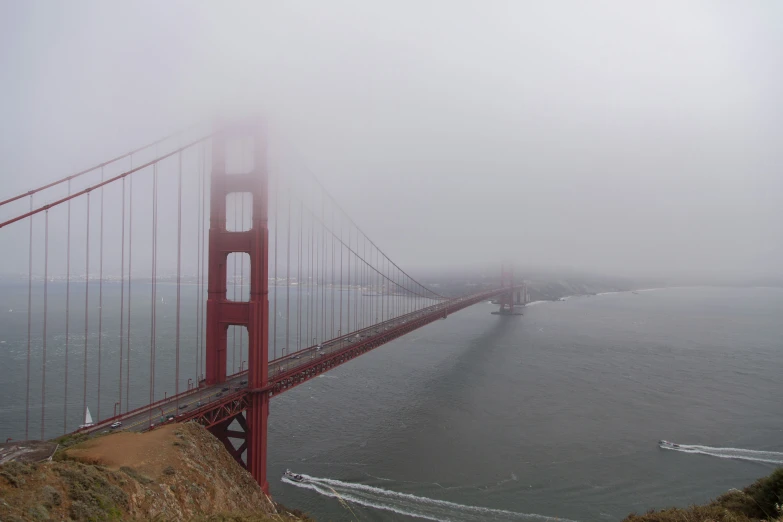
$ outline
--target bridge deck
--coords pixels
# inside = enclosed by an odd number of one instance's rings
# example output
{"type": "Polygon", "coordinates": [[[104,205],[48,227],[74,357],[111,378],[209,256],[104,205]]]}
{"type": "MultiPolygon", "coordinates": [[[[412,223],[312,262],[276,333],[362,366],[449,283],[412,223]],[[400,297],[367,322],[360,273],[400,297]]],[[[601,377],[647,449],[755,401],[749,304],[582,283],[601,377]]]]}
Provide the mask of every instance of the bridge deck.
{"type": "Polygon", "coordinates": [[[97,423],[83,432],[96,433],[106,431],[113,422],[122,421],[122,430],[143,431],[163,422],[179,422],[195,420],[209,427],[247,408],[246,397],[248,393],[265,392],[273,396],[290,389],[379,346],[464,308],[493,297],[509,289],[502,288],[449,300],[418,311],[397,317],[279,358],[269,362],[269,384],[262,389],[254,390],[247,389],[247,370],[228,377],[224,383],[200,387],[97,423]]]}

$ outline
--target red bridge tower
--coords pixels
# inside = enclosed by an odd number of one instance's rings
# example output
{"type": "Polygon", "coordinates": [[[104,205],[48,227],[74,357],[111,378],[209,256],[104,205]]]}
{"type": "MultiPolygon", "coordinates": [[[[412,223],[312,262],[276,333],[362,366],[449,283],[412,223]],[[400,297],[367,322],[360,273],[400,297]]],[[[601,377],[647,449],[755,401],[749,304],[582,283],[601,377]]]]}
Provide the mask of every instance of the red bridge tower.
{"type": "Polygon", "coordinates": [[[206,311],[206,386],[225,382],[227,362],[227,333],[229,325],[245,326],[248,333],[248,391],[246,415],[238,413],[210,429],[223,443],[234,457],[242,465],[242,454],[246,451],[246,468],[268,494],[268,483],[266,479],[266,446],[269,394],[259,391],[268,384],[268,177],[266,161],[266,145],[261,125],[219,130],[212,139],[212,158],[208,274],[208,295],[206,311]],[[227,300],[227,259],[229,253],[247,253],[250,259],[250,294],[247,303],[227,300]],[[229,193],[250,193],[252,197],[251,228],[246,231],[229,232],[226,227],[226,200],[229,193]],[[253,138],[253,166],[249,172],[226,173],[226,143],[229,139],[246,138],[249,133],[253,138]],[[243,431],[228,429],[235,419],[243,431]],[[244,440],[237,449],[228,438],[244,440]]]}

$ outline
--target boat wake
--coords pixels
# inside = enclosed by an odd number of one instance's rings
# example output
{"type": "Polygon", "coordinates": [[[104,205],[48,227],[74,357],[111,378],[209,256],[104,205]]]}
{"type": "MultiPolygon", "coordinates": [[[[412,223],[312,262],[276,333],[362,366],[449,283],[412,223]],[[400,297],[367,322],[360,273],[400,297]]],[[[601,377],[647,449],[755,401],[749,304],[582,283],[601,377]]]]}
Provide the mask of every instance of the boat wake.
{"type": "Polygon", "coordinates": [[[678,444],[676,448],[669,445],[659,445],[663,449],[694,454],[701,454],[720,458],[744,460],[758,462],[776,464],[783,464],[783,452],[762,451],[734,448],[725,448],[696,445],[692,445],[678,444]]]}
{"type": "Polygon", "coordinates": [[[365,506],[423,519],[438,521],[471,522],[482,522],[487,520],[502,521],[556,521],[571,522],[566,519],[534,514],[528,514],[476,506],[470,506],[397,492],[356,483],[349,483],[338,480],[313,477],[302,473],[303,482],[295,482],[284,477],[280,480],[288,484],[315,491],[322,495],[365,506]]]}

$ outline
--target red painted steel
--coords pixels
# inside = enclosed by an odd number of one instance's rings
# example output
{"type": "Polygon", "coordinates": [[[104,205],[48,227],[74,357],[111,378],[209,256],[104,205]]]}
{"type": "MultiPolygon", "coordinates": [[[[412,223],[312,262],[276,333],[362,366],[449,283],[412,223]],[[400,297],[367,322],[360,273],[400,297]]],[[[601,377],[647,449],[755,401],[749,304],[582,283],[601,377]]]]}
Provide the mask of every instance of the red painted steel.
{"type": "MultiPolygon", "coordinates": [[[[206,351],[206,386],[226,382],[226,370],[227,330],[229,325],[244,326],[248,329],[248,379],[250,389],[260,390],[266,386],[268,378],[268,183],[265,142],[260,125],[252,129],[254,137],[254,164],[251,172],[231,174],[226,172],[226,142],[231,136],[227,130],[220,131],[213,137],[213,155],[210,216],[206,351]],[[248,253],[250,260],[250,294],[248,302],[231,302],[226,299],[227,281],[227,257],[229,253],[248,253]],[[252,196],[252,225],[248,231],[230,232],[226,230],[226,195],[236,192],[249,192],[252,196]]],[[[247,411],[247,468],[265,492],[269,492],[266,477],[266,437],[269,402],[268,393],[257,392],[250,394],[247,411]]]]}
{"type": "MultiPolygon", "coordinates": [[[[379,347],[410,332],[467,307],[498,295],[499,290],[495,289],[460,299],[455,299],[444,308],[435,310],[429,314],[406,322],[401,325],[374,336],[362,339],[328,355],[297,367],[287,372],[271,377],[267,386],[263,391],[268,390],[271,396],[275,396],[315,377],[375,348],[379,347]]],[[[356,335],[356,331],[348,335],[337,339],[344,339],[356,335]]],[[[372,329],[380,325],[375,325],[364,330],[372,329]]],[[[407,316],[415,316],[417,312],[413,312],[407,316]]]]}

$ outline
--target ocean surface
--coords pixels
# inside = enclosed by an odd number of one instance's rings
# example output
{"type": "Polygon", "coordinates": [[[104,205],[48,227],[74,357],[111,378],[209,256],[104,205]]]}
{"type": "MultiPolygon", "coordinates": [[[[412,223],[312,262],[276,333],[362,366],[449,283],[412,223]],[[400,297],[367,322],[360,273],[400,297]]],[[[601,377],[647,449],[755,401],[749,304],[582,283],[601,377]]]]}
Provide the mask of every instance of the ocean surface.
{"type": "MultiPolygon", "coordinates": [[[[272,400],[269,421],[269,481],[274,500],[311,514],[317,520],[403,521],[420,519],[459,521],[510,520],[619,520],[634,511],[704,502],[732,488],[741,488],[783,464],[783,289],[673,288],[661,290],[615,293],[530,304],[515,318],[490,315],[495,305],[478,304],[392,342],[272,400]],[[286,468],[307,476],[307,482],[298,484],[279,479],[286,468]],[[658,448],[659,438],[684,445],[678,451],[658,448]]],[[[17,437],[24,431],[27,321],[25,285],[0,293],[0,363],[4,366],[0,410],[5,419],[0,435],[17,437]]],[[[68,414],[64,417],[62,325],[55,326],[61,337],[47,339],[46,437],[81,420],[84,388],[82,375],[70,373],[68,414]]],[[[110,416],[119,391],[117,324],[104,320],[101,417],[110,416]]],[[[131,375],[141,382],[149,381],[150,297],[140,297],[132,333],[131,375]]],[[[171,387],[172,328],[161,326],[157,336],[156,396],[171,387]]],[[[69,364],[82,369],[84,341],[83,282],[80,313],[73,312],[69,364]]],[[[195,315],[191,297],[183,305],[182,353],[195,353],[195,315]]],[[[31,384],[30,438],[40,431],[41,381],[31,384]]],[[[172,290],[160,284],[159,325],[170,324],[172,290]]],[[[32,380],[40,371],[40,323],[33,323],[32,380]]],[[[62,303],[50,293],[49,320],[62,323],[62,303]]],[[[88,336],[88,367],[94,366],[97,339],[88,336]]],[[[197,369],[183,359],[180,388],[197,369]]],[[[130,408],[150,397],[148,389],[132,393],[130,408]]],[[[85,375],[90,398],[98,382],[91,368],[85,375]]],[[[243,357],[241,347],[228,366],[239,366],[243,357]]],[[[104,286],[105,300],[117,300],[110,286],[104,286]]],[[[284,343],[285,333],[278,332],[277,343],[284,343]]],[[[88,398],[94,417],[97,404],[88,398]]]]}
{"type": "Polygon", "coordinates": [[[674,288],[662,290],[610,294],[533,304],[519,317],[490,316],[491,304],[477,305],[413,333],[272,400],[270,419],[269,467],[271,491],[277,501],[313,514],[317,520],[397,521],[418,518],[455,521],[572,519],[618,521],[632,512],[704,502],[732,488],[742,488],[783,464],[783,289],[674,288]],[[313,478],[304,484],[285,483],[277,479],[286,468],[313,478]],[[659,438],[689,445],[680,451],[659,449],[659,438]]]}

